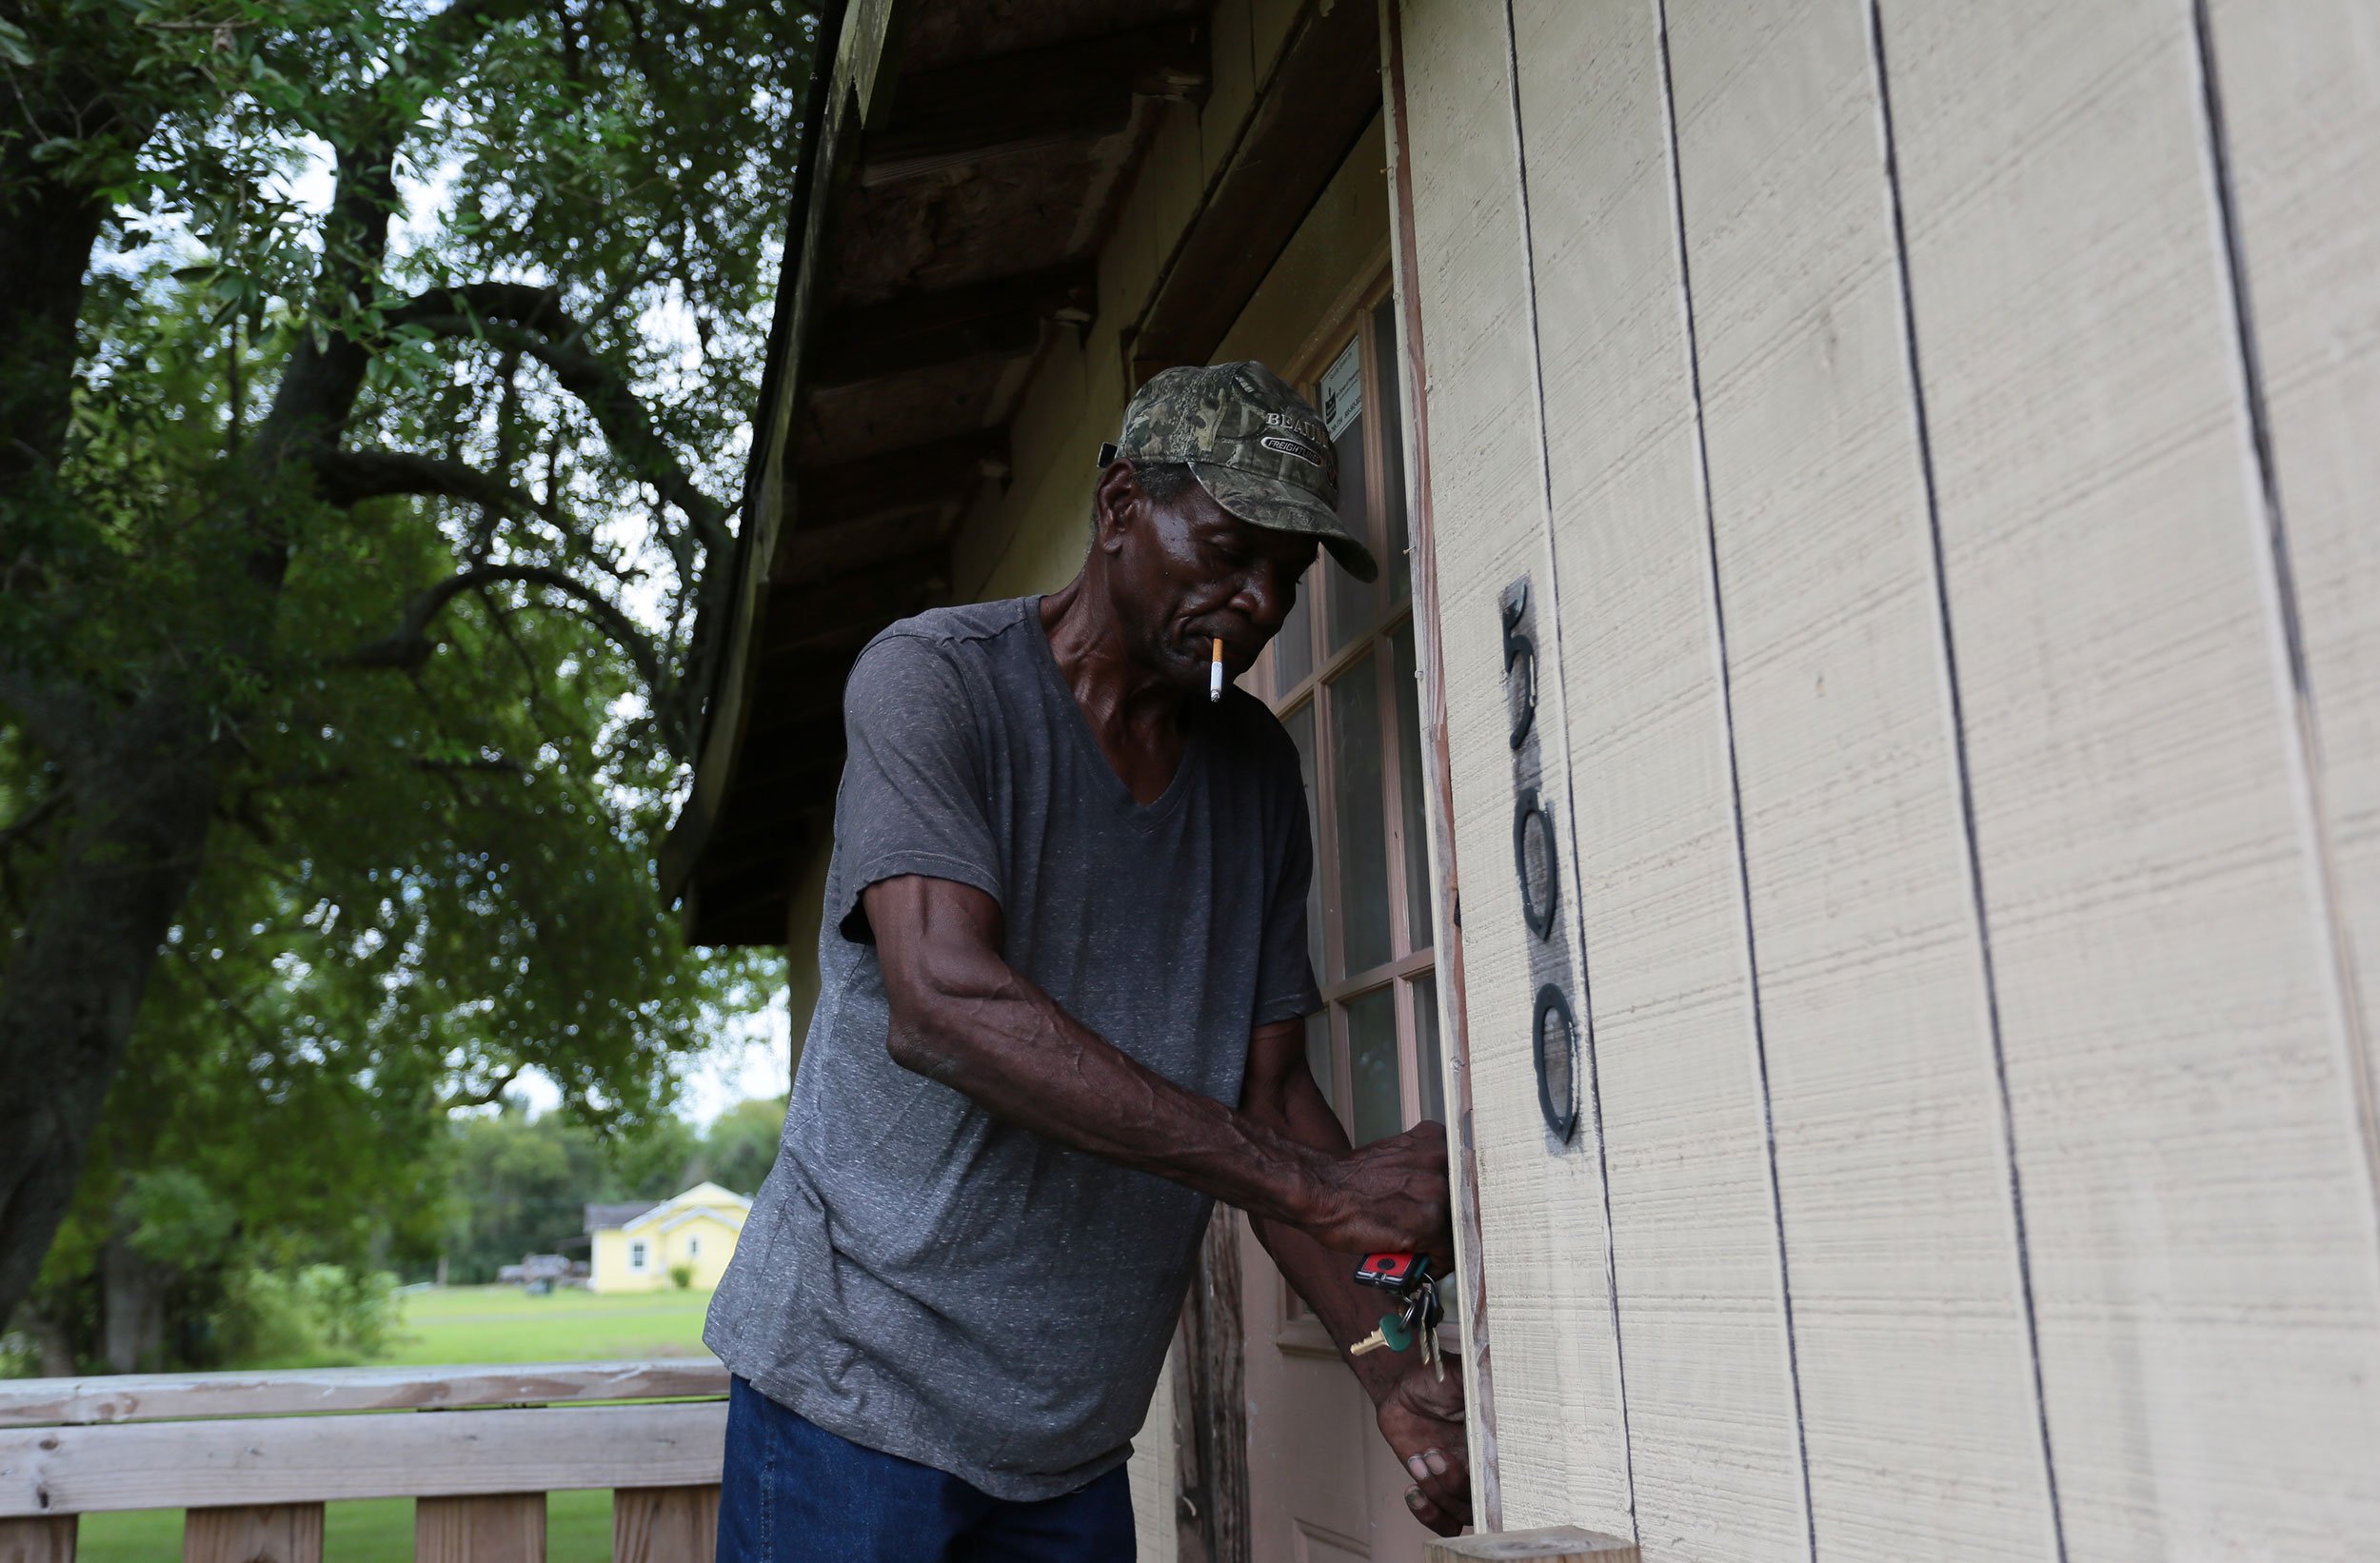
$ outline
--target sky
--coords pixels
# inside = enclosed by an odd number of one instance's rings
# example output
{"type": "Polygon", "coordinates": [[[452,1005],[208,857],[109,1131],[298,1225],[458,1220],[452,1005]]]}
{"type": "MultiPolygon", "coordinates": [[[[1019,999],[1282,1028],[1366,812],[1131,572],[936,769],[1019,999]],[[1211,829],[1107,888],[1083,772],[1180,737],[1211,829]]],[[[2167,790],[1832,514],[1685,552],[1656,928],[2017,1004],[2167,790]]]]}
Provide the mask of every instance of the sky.
{"type": "MultiPolygon", "coordinates": [[[[790,1030],[787,1013],[782,999],[758,1015],[723,1017],[722,1034],[709,1050],[692,1061],[684,1076],[685,1089],[679,1116],[698,1127],[706,1127],[724,1110],[748,1098],[783,1096],[790,1086],[790,1030]]],[[[512,1088],[526,1099],[534,1112],[543,1113],[558,1105],[561,1094],[550,1079],[534,1070],[523,1073],[512,1088]]]]}

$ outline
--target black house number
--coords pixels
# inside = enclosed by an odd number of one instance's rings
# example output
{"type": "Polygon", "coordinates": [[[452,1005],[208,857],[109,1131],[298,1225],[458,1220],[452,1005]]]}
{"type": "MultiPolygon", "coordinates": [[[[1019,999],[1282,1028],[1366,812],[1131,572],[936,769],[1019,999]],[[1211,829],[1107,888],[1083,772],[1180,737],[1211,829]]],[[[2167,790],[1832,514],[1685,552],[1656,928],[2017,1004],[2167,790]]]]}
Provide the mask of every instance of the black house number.
{"type": "Polygon", "coordinates": [[[1568,1144],[1575,1132],[1578,1113],[1577,1026],[1566,991],[1571,972],[1565,944],[1554,938],[1559,921],[1559,854],[1553,818],[1542,794],[1541,739],[1536,724],[1538,679],[1530,584],[1526,576],[1506,588],[1500,603],[1503,676],[1515,781],[1513,833],[1515,865],[1524,920],[1531,935],[1530,968],[1537,988],[1532,1007],[1532,1053],[1541,1116],[1557,1146],[1568,1144]]]}

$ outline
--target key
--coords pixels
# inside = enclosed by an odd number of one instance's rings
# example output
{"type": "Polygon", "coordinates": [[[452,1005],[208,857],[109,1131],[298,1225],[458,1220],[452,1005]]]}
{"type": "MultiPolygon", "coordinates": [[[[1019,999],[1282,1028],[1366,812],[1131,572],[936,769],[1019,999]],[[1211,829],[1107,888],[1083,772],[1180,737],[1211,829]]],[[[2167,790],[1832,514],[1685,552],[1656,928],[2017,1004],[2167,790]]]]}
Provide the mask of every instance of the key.
{"type": "Polygon", "coordinates": [[[1348,1349],[1352,1356],[1381,1349],[1402,1352],[1413,1344],[1413,1335],[1406,1320],[1398,1315],[1390,1314],[1381,1316],[1378,1328],[1348,1349]]]}
{"type": "Polygon", "coordinates": [[[1421,1359],[1430,1366],[1438,1381],[1443,1381],[1444,1375],[1441,1349],[1436,1329],[1444,1315],[1434,1286],[1425,1284],[1416,1290],[1412,1302],[1411,1333],[1421,1341],[1421,1359]]]}

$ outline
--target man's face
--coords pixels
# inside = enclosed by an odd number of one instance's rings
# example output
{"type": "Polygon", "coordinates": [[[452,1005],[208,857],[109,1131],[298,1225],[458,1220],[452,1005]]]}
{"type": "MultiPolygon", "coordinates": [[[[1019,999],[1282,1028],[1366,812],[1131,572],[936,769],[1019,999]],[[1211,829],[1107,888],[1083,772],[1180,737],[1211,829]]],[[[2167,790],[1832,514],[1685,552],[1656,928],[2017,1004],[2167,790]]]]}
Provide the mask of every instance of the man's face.
{"type": "Polygon", "coordinates": [[[1319,545],[1311,537],[1256,527],[1227,513],[1195,482],[1167,503],[1153,502],[1140,489],[1127,461],[1110,465],[1101,483],[1101,530],[1097,545],[1106,552],[1111,599],[1136,661],[1186,687],[1205,687],[1214,638],[1223,641],[1223,661],[1232,677],[1243,674],[1280,627],[1296,603],[1300,578],[1316,560],[1319,545]]]}

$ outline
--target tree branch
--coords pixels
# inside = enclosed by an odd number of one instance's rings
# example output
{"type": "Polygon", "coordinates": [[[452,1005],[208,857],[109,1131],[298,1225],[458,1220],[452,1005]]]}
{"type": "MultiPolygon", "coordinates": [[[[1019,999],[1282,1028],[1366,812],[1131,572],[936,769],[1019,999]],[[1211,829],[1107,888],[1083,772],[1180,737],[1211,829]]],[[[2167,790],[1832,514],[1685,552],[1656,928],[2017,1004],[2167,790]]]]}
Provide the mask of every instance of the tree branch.
{"type": "Polygon", "coordinates": [[[28,737],[69,765],[89,759],[103,737],[104,719],[99,705],[79,689],[17,669],[0,665],[0,705],[15,712],[28,737]]]}
{"type": "Polygon", "coordinates": [[[386,316],[388,326],[416,325],[444,336],[474,338],[525,353],[547,366],[561,385],[591,412],[612,451],[632,473],[687,517],[709,560],[724,559],[732,545],[726,508],[698,487],[653,424],[625,373],[580,346],[587,329],[565,309],[557,290],[526,284],[484,282],[428,290],[401,305],[386,316]]]}
{"type": "Polygon", "coordinates": [[[5,855],[20,841],[34,834],[63,807],[70,792],[62,785],[51,792],[0,830],[0,855],[5,855]]]}
{"type": "Polygon", "coordinates": [[[450,1111],[461,1108],[487,1106],[498,1102],[522,1071],[522,1065],[514,1064],[480,1091],[466,1091],[459,1088],[443,1096],[439,1104],[442,1111],[450,1111]]]}
{"type": "MultiPolygon", "coordinates": [[[[254,449],[268,469],[293,453],[308,457],[334,448],[350,416],[367,366],[367,349],[339,326],[345,300],[370,296],[385,261],[389,225],[399,203],[395,174],[398,152],[418,119],[418,106],[399,100],[386,89],[413,80],[474,41],[483,30],[527,10],[532,0],[459,0],[426,20],[387,71],[348,101],[357,117],[347,137],[332,136],[335,171],[331,203],[322,228],[322,254],[313,287],[313,305],[332,328],[323,348],[303,332],[270,407],[259,425],[254,449]]],[[[279,564],[260,559],[262,573],[277,584],[279,564]]]]}
{"type": "MultiPolygon", "coordinates": [[[[358,766],[344,764],[314,771],[289,772],[258,781],[242,791],[242,801],[257,794],[274,794],[343,785],[360,775],[358,766]]],[[[442,775],[467,774],[526,776],[529,768],[513,760],[483,757],[455,762],[443,761],[415,756],[404,762],[407,769],[426,774],[442,775]]]]}
{"type": "Polygon", "coordinates": [[[494,564],[473,566],[442,580],[419,594],[407,608],[397,631],[358,646],[333,661],[333,665],[350,668],[419,669],[434,651],[436,643],[429,634],[430,625],[456,596],[506,582],[544,586],[568,599],[571,609],[593,623],[629,657],[653,692],[662,689],[664,668],[658,653],[633,620],[584,583],[556,568],[527,564],[494,564]]]}
{"type": "Polygon", "coordinates": [[[380,449],[328,451],[314,464],[322,497],[343,508],[371,498],[392,495],[432,495],[472,502],[493,509],[535,514],[539,507],[534,497],[508,485],[501,475],[485,472],[466,464],[408,452],[380,449]]]}

